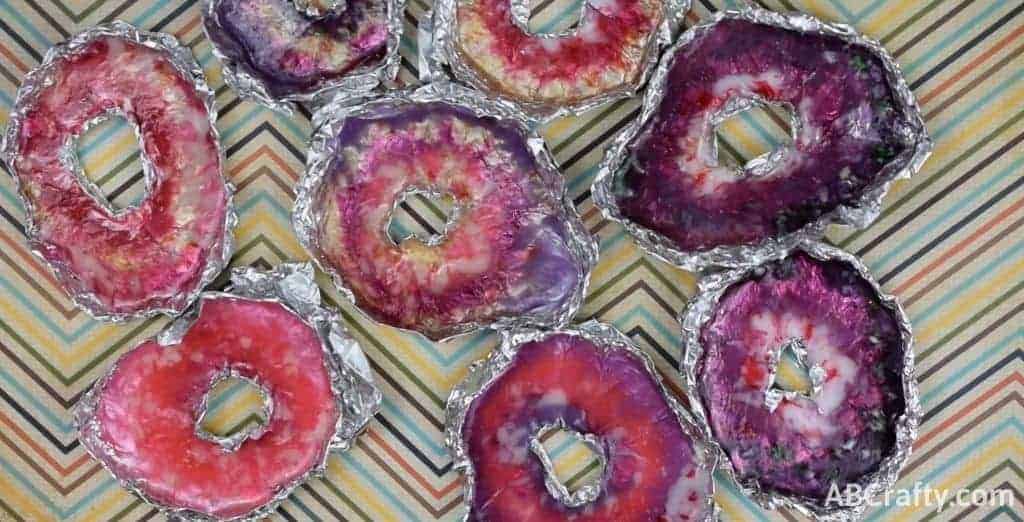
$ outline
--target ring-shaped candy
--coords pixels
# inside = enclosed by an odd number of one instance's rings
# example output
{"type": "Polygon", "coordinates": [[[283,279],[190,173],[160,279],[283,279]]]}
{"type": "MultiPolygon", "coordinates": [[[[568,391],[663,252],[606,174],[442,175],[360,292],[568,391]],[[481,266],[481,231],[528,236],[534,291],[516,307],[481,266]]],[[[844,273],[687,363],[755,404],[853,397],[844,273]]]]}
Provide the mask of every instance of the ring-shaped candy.
{"type": "Polygon", "coordinates": [[[17,181],[26,210],[26,232],[33,250],[50,264],[61,284],[77,304],[98,318],[117,320],[160,313],[179,314],[225,266],[232,252],[230,230],[236,221],[231,206],[232,189],[222,176],[222,160],[215,123],[214,93],[206,85],[201,71],[189,51],[168,34],[142,32],[122,21],[95,27],[50,50],[40,66],[29,73],[19,91],[5,136],[3,156],[17,181]],[[117,211],[103,199],[78,163],[73,141],[91,125],[115,113],[124,116],[135,128],[140,140],[146,195],[139,204],[117,211]]]}
{"type": "Polygon", "coordinates": [[[597,249],[565,195],[560,176],[538,137],[526,131],[525,118],[514,108],[452,84],[433,84],[412,92],[397,92],[357,107],[343,103],[327,106],[316,114],[319,127],[309,150],[306,174],[300,183],[293,221],[300,240],[343,289],[347,289],[359,307],[380,322],[421,333],[432,339],[442,339],[488,325],[565,325],[580,304],[597,249]],[[386,233],[397,200],[411,190],[452,195],[457,204],[456,217],[438,242],[409,238],[397,244],[386,233]]]}
{"type": "Polygon", "coordinates": [[[830,222],[864,227],[877,216],[881,198],[893,179],[918,171],[933,147],[916,104],[892,57],[876,42],[864,38],[845,26],[827,24],[806,15],[785,15],[753,8],[738,12],[718,13],[711,22],[689,29],[665,55],[651,81],[640,119],[627,127],[606,156],[594,188],[595,201],[610,219],[621,221],[642,245],[669,262],[692,270],[710,266],[741,266],[755,249],[773,248],[783,250],[805,235],[819,235],[830,222]],[[753,105],[780,104],[794,111],[794,143],[739,169],[722,164],[717,157],[715,126],[728,117],[753,105]]]}
{"type": "MultiPolygon", "coordinates": [[[[398,69],[398,43],[401,35],[404,0],[345,0],[339,8],[317,16],[299,10],[292,0],[208,0],[204,13],[204,30],[214,46],[214,52],[224,65],[225,81],[244,97],[248,97],[272,108],[291,112],[292,102],[313,100],[327,91],[337,90],[355,93],[370,90],[381,81],[393,79],[398,69]]],[[[321,6],[306,5],[305,10],[327,8],[328,2],[314,2],[321,6]]]]}
{"type": "Polygon", "coordinates": [[[331,449],[346,449],[378,409],[382,397],[372,383],[368,365],[356,342],[340,327],[338,314],[321,308],[312,265],[283,265],[268,273],[246,268],[233,272],[234,287],[226,293],[203,293],[195,308],[158,335],[123,355],[77,406],[76,421],[83,446],[125,486],[165,512],[191,519],[248,520],[269,514],[281,500],[309,476],[322,470],[331,449]],[[217,438],[199,428],[206,409],[206,397],[215,383],[229,375],[259,384],[269,405],[267,423],[245,440],[217,438]]]}
{"type": "Polygon", "coordinates": [[[657,60],[659,48],[668,43],[689,8],[690,0],[587,0],[582,2],[579,25],[562,33],[532,34],[528,27],[531,5],[525,0],[440,0],[435,6],[435,59],[450,66],[459,80],[517,102],[530,114],[545,119],[586,109],[601,103],[633,94],[646,79],[657,60]]]}
{"type": "Polygon", "coordinates": [[[745,491],[770,509],[784,503],[804,512],[838,517],[863,512],[870,498],[891,486],[907,459],[921,413],[914,382],[910,326],[896,300],[881,293],[864,268],[853,256],[820,243],[805,243],[792,254],[760,265],[707,276],[683,318],[685,353],[683,365],[691,408],[708,429],[707,435],[723,450],[727,469],[745,491]],[[804,366],[810,382],[806,390],[777,383],[785,351],[791,351],[798,366],[804,366]]]}
{"type": "Polygon", "coordinates": [[[447,440],[457,468],[466,476],[465,497],[469,510],[466,520],[495,522],[510,521],[609,521],[638,522],[711,520],[714,510],[712,499],[715,457],[701,441],[698,428],[663,387],[650,359],[613,328],[593,321],[565,330],[550,332],[519,332],[508,335],[488,359],[472,365],[467,379],[455,388],[447,403],[447,440]],[[549,464],[534,455],[541,431],[552,425],[563,426],[586,436],[605,458],[599,487],[584,498],[573,498],[557,486],[549,464]]]}

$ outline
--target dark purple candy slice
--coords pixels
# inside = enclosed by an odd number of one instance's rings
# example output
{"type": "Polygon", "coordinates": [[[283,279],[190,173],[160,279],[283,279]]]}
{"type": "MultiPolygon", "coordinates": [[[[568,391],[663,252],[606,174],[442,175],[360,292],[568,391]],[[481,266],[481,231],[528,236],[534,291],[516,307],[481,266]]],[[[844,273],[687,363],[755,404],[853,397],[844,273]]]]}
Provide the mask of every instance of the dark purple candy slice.
{"type": "Polygon", "coordinates": [[[913,115],[904,114],[889,82],[882,61],[868,49],[831,36],[807,34],[739,19],[725,19],[697,34],[693,41],[679,49],[667,77],[664,99],[631,146],[632,161],[616,183],[613,193],[623,217],[665,236],[681,251],[699,251],[721,246],[753,244],[798,230],[841,205],[856,205],[887,164],[909,147],[899,129],[907,128],[913,115]],[[720,165],[713,151],[713,122],[738,97],[791,106],[799,122],[796,139],[766,173],[720,165]]]}

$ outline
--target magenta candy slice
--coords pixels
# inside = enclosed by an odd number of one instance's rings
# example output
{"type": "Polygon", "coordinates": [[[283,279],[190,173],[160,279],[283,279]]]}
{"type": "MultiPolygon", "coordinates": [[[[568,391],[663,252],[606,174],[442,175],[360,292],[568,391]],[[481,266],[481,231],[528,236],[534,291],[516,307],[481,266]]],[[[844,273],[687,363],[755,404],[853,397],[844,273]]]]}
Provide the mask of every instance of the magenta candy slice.
{"type": "Polygon", "coordinates": [[[609,521],[706,520],[712,508],[708,500],[712,486],[710,471],[698,462],[693,441],[642,359],[621,348],[596,346],[591,340],[577,335],[557,333],[519,347],[510,365],[470,404],[461,432],[475,476],[469,520],[506,521],[609,521]],[[558,422],[579,433],[596,435],[607,458],[601,482],[601,492],[593,502],[571,508],[550,495],[546,487],[542,464],[530,451],[529,440],[541,427],[558,422]]]}
{"type": "Polygon", "coordinates": [[[763,275],[735,284],[724,293],[699,336],[704,353],[697,363],[697,382],[700,397],[716,440],[726,452],[741,482],[753,481],[766,490],[823,501],[832,484],[858,483],[895,450],[897,434],[896,420],[907,412],[902,379],[906,347],[893,311],[881,305],[873,289],[852,266],[838,260],[820,261],[800,251],[790,257],[767,265],[763,275]],[[795,339],[805,346],[809,365],[821,367],[824,377],[820,392],[810,397],[785,397],[773,409],[766,404],[773,352],[795,339]]]}

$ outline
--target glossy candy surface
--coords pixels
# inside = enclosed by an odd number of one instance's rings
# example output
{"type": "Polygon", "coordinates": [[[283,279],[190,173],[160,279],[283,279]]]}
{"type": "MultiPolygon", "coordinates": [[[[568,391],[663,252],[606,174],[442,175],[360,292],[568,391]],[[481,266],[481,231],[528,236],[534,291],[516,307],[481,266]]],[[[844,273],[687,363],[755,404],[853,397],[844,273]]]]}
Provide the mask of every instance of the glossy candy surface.
{"type": "Polygon", "coordinates": [[[725,19],[697,34],[693,40],[679,48],[667,76],[666,96],[630,147],[632,159],[612,191],[622,216],[669,239],[679,251],[699,251],[721,246],[753,244],[797,230],[843,204],[854,205],[892,159],[908,148],[899,130],[908,128],[911,116],[902,112],[881,60],[868,49],[833,36],[808,34],[740,19],[725,19]],[[714,121],[740,98],[789,106],[797,120],[795,141],[765,173],[722,165],[714,152],[714,121]]]}
{"type": "Polygon", "coordinates": [[[892,453],[896,440],[895,419],[905,413],[902,379],[905,348],[893,311],[881,306],[872,288],[851,266],[839,261],[819,261],[802,252],[767,265],[763,275],[732,285],[722,296],[699,338],[705,354],[698,360],[696,374],[700,397],[714,436],[728,456],[740,481],[754,480],[763,489],[820,500],[825,498],[833,481],[843,487],[878,469],[883,458],[892,453]],[[809,396],[789,396],[770,408],[765,399],[776,370],[772,365],[773,358],[785,343],[795,339],[805,347],[809,366],[824,369],[824,379],[819,391],[809,396]]]}
{"type": "Polygon", "coordinates": [[[110,375],[98,384],[98,398],[92,418],[83,429],[96,431],[80,439],[119,479],[133,485],[158,505],[177,510],[187,510],[220,519],[242,516],[275,500],[277,495],[323,462],[341,413],[335,401],[321,341],[316,332],[297,315],[278,303],[226,296],[202,300],[199,317],[177,345],[163,346],[153,339],[121,357],[110,375]],[[215,382],[229,372],[260,384],[271,400],[270,415],[264,428],[232,451],[197,434],[204,398],[215,382]]]}
{"type": "Polygon", "coordinates": [[[571,245],[575,216],[569,216],[560,199],[552,195],[553,182],[540,169],[522,134],[512,123],[474,115],[470,110],[443,103],[410,103],[380,110],[368,117],[349,117],[331,145],[335,152],[311,203],[317,220],[315,234],[321,261],[340,276],[361,308],[383,323],[418,331],[434,339],[451,336],[470,323],[490,323],[503,318],[549,318],[561,314],[581,293],[584,264],[571,245]],[[455,201],[457,216],[439,241],[426,241],[413,237],[396,244],[386,233],[396,200],[410,189],[450,195],[455,201]]]}
{"type": "Polygon", "coordinates": [[[653,46],[654,34],[663,17],[661,0],[588,0],[578,28],[568,34],[544,37],[531,34],[514,21],[510,0],[459,0],[457,4],[457,46],[465,61],[475,68],[494,90],[518,100],[536,103],[571,103],[630,85],[638,81],[653,46]]]}
{"type": "Polygon", "coordinates": [[[198,291],[209,267],[221,263],[230,248],[225,238],[229,212],[230,190],[222,177],[218,141],[204,97],[164,51],[112,35],[93,39],[32,74],[51,78],[26,106],[18,105],[24,115],[18,131],[7,145],[10,165],[18,178],[32,224],[28,232],[34,248],[53,266],[66,290],[78,299],[87,296],[90,311],[102,317],[121,318],[153,311],[181,311],[198,291]],[[124,115],[139,131],[147,173],[147,195],[139,204],[117,212],[82,185],[70,147],[88,125],[112,113],[124,115]]]}
{"type": "Polygon", "coordinates": [[[558,333],[520,347],[508,367],[470,405],[461,431],[475,475],[474,490],[468,519],[484,521],[557,521],[566,520],[667,521],[704,520],[710,513],[711,474],[697,463],[693,441],[681,427],[680,419],[662,394],[662,389],[639,356],[622,349],[598,347],[585,337],[558,333]],[[607,458],[601,481],[601,492],[593,502],[571,508],[552,496],[545,487],[545,472],[539,459],[531,452],[529,440],[539,429],[561,420],[569,430],[596,435],[607,458]]]}
{"type": "MultiPolygon", "coordinates": [[[[262,82],[269,95],[275,98],[314,92],[330,81],[382,63],[387,52],[388,28],[387,2],[383,0],[347,0],[342,9],[314,17],[299,11],[291,0],[217,0],[205,21],[205,29],[222,54],[262,82]]],[[[309,6],[323,8],[328,6],[314,3],[309,6]]]]}

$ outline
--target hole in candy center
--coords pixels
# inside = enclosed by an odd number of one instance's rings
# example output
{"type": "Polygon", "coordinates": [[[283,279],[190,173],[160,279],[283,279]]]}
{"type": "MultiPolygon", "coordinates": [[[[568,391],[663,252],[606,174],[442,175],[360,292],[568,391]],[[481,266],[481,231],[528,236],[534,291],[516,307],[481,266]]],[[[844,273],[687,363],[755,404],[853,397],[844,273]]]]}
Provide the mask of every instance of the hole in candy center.
{"type": "Polygon", "coordinates": [[[236,449],[248,438],[258,438],[265,430],[272,412],[273,405],[268,391],[254,380],[229,372],[224,374],[216,378],[203,400],[203,407],[196,424],[196,431],[200,437],[220,445],[231,452],[236,449]]]}
{"type": "Polygon", "coordinates": [[[100,204],[116,214],[137,208],[148,194],[148,181],[144,173],[140,144],[134,126],[121,114],[111,113],[100,116],[85,125],[85,131],[74,139],[72,152],[79,168],[79,181],[90,195],[100,204]]]}
{"type": "Polygon", "coordinates": [[[766,398],[766,403],[771,411],[775,409],[783,399],[794,400],[798,398],[814,400],[820,392],[825,378],[825,371],[823,367],[816,364],[812,365],[809,361],[806,347],[800,338],[790,338],[771,354],[769,373],[770,378],[766,398]]]}
{"type": "Polygon", "coordinates": [[[765,103],[749,99],[736,101],[739,109],[732,111],[727,108],[722,115],[725,119],[714,124],[714,137],[718,164],[745,171],[757,175],[765,174],[783,159],[785,152],[794,143],[795,138],[792,120],[793,112],[787,104],[765,103]]]}
{"type": "Polygon", "coordinates": [[[549,493],[569,507],[577,507],[594,501],[601,492],[601,480],[603,476],[607,459],[601,441],[593,434],[585,434],[566,428],[562,421],[553,424],[542,426],[531,440],[530,446],[535,455],[539,458],[545,470],[545,482],[549,493]]]}
{"type": "MultiPolygon", "coordinates": [[[[512,4],[511,8],[514,23],[521,29],[532,35],[548,38],[555,38],[575,35],[580,28],[585,11],[587,0],[511,0],[512,4]]],[[[553,40],[550,45],[558,45],[553,40]]]]}
{"type": "Polygon", "coordinates": [[[457,200],[450,194],[437,190],[418,187],[410,187],[398,194],[386,226],[387,237],[397,246],[408,240],[416,240],[431,247],[441,243],[458,220],[461,210],[457,200]]]}

